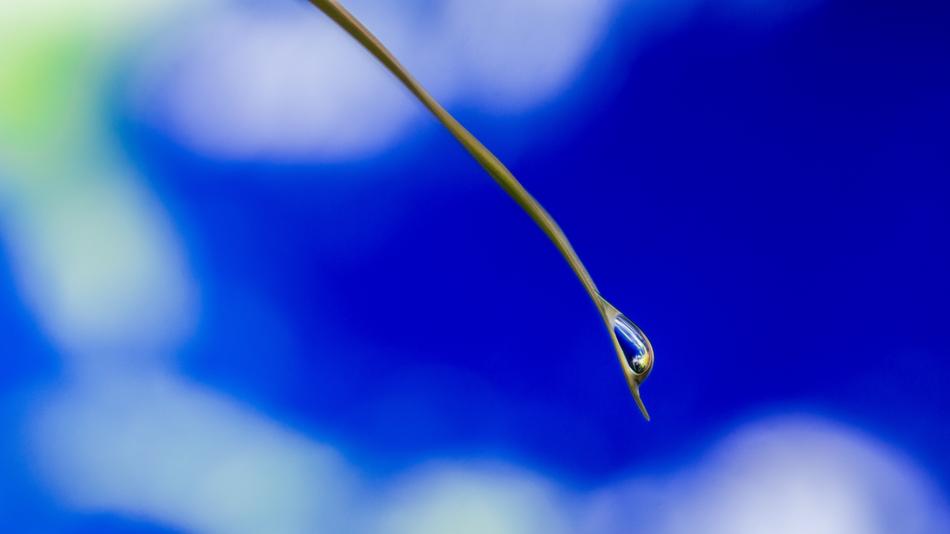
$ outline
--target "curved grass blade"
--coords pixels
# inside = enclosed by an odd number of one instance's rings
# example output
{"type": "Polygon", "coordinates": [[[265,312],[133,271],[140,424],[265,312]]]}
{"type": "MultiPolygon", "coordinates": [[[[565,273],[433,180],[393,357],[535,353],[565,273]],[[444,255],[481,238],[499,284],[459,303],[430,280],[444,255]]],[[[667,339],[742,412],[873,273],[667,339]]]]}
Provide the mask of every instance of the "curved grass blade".
{"type": "Polygon", "coordinates": [[[520,183],[498,158],[441,106],[401,64],[389,50],[357,19],[336,0],[308,0],[318,8],[358,42],[390,71],[439,121],[514,201],[526,212],[551,240],[568,263],[582,284],[603,318],[611,337],[631,392],[644,417],[649,420],[649,415],[640,397],[639,386],[651,371],[653,363],[653,352],[648,340],[643,336],[647,352],[642,366],[635,370],[630,365],[615,331],[616,322],[622,315],[601,296],[593,280],[564,233],[552,217],[520,183]]]}

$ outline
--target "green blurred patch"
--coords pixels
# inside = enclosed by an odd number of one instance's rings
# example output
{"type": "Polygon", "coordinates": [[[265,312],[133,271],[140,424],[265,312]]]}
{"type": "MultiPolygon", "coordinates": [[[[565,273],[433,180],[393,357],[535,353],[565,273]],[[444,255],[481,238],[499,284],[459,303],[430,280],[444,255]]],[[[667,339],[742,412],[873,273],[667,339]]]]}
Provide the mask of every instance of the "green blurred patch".
{"type": "Polygon", "coordinates": [[[96,44],[87,34],[72,32],[51,34],[26,42],[9,42],[1,54],[3,68],[0,72],[0,126],[7,148],[24,148],[38,144],[49,147],[62,141],[64,137],[82,130],[82,123],[89,120],[97,91],[96,44]]]}

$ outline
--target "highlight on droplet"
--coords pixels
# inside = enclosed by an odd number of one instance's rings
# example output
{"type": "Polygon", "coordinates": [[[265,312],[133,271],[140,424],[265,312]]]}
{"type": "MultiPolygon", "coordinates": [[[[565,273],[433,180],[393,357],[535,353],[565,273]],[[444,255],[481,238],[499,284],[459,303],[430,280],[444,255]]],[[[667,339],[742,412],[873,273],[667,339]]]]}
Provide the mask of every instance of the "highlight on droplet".
{"type": "Polygon", "coordinates": [[[613,324],[614,332],[624,354],[627,365],[635,374],[642,374],[648,370],[648,354],[649,350],[645,335],[639,327],[622,314],[618,314],[614,319],[613,324]]]}

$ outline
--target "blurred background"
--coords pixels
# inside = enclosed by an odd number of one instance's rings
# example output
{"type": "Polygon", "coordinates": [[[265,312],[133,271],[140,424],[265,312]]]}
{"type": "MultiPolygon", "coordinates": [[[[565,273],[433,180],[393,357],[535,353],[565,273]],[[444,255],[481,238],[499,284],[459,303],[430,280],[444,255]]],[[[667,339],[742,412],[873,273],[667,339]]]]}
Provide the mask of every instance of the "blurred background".
{"type": "Polygon", "coordinates": [[[654,421],[643,422],[629,394],[601,321],[577,280],[544,235],[397,83],[315,9],[301,0],[38,0],[0,3],[0,522],[4,531],[33,533],[413,533],[883,534],[948,532],[950,320],[950,10],[945,2],[853,0],[353,0],[343,2],[384,40],[425,85],[499,156],[561,223],[607,298],[651,335],[658,363],[642,391],[654,421]]]}

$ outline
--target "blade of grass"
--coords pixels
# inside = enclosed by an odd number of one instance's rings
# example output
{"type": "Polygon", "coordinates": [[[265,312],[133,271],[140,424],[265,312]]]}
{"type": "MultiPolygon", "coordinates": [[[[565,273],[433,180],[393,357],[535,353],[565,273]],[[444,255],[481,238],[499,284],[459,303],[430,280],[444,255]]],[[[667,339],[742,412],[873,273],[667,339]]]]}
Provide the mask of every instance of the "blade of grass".
{"type": "MultiPolygon", "coordinates": [[[[552,217],[522,185],[496,156],[439,104],[379,40],[336,0],[308,0],[356,40],[391,72],[438,120],[500,186],[535,222],[552,241],[579,279],[605,322],[630,390],[644,417],[650,419],[639,393],[639,386],[649,373],[650,369],[638,375],[628,368],[623,351],[613,330],[613,322],[620,313],[601,296],[593,280],[564,233],[552,217]]],[[[652,369],[652,347],[649,363],[652,369]]]]}
{"type": "Polygon", "coordinates": [[[336,0],[309,0],[355,39],[384,65],[439,121],[487,172],[540,227],[549,237],[570,265],[594,301],[598,309],[602,308],[600,295],[591,277],[562,230],[550,215],[540,204],[521,184],[497,157],[491,152],[436,101],[381,42],[336,0]]]}

